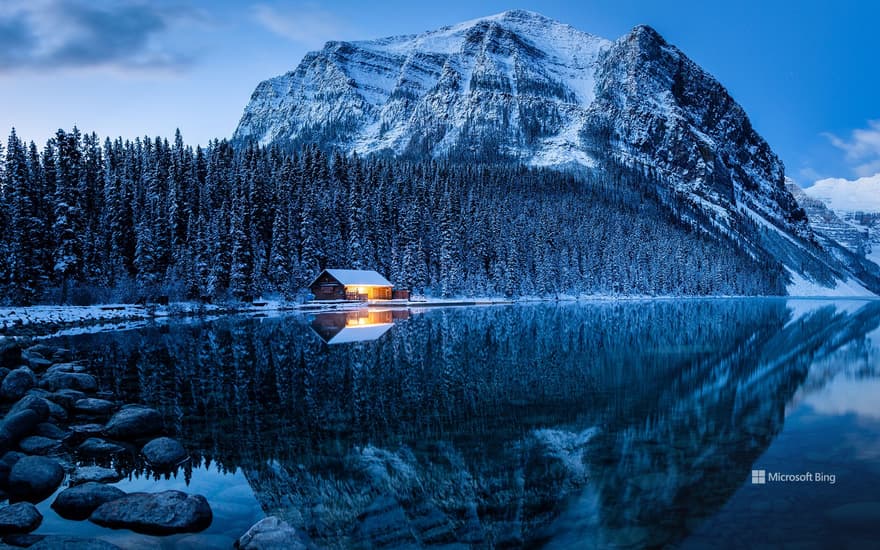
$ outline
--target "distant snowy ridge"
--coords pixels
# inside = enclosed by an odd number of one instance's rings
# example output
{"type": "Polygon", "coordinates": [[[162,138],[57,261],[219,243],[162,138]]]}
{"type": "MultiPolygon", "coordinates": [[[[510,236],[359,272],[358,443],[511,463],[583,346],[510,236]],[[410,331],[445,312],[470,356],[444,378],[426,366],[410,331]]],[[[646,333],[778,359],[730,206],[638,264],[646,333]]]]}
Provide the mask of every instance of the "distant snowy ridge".
{"type": "Polygon", "coordinates": [[[880,174],[868,177],[864,177],[854,180],[848,180],[840,178],[831,178],[819,180],[812,186],[803,190],[807,195],[821,201],[835,212],[854,213],[858,212],[871,213],[880,213],[880,174]]]}

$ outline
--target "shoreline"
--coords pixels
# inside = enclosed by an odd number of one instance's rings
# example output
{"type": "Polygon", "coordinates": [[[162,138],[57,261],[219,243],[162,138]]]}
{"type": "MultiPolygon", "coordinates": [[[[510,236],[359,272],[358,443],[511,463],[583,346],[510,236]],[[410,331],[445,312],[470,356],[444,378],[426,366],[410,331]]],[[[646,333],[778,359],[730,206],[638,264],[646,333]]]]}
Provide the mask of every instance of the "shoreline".
{"type": "Polygon", "coordinates": [[[423,301],[357,302],[314,302],[298,303],[272,300],[258,301],[253,304],[202,304],[191,302],[175,302],[166,306],[125,304],[104,304],[88,306],[44,305],[16,307],[0,307],[0,339],[41,339],[87,332],[137,329],[151,321],[187,318],[206,319],[229,315],[272,313],[293,313],[308,314],[338,311],[348,311],[366,308],[411,309],[454,307],[466,307],[548,303],[617,303],[747,299],[774,299],[808,301],[872,301],[880,299],[874,296],[646,296],[584,295],[580,296],[497,298],[486,297],[472,298],[427,299],[423,301]]]}

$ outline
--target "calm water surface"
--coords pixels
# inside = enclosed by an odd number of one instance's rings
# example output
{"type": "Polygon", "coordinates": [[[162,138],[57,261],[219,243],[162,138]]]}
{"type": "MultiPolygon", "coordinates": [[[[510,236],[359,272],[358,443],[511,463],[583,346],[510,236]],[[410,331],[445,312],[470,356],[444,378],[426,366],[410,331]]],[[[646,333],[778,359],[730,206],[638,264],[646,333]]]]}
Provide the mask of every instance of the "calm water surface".
{"type": "Polygon", "coordinates": [[[880,525],[880,302],[742,299],[521,305],[333,315],[222,318],[55,339],[91,364],[102,385],[126,401],[148,403],[163,412],[168,428],[192,453],[193,464],[169,478],[155,476],[134,456],[114,463],[127,477],[117,485],[127,491],[177,488],[206,495],[216,515],[211,528],[196,536],[146,537],[57,518],[45,502],[40,507],[46,518],[37,533],[82,533],[132,547],[227,547],[263,515],[281,515],[318,548],[389,548],[459,544],[476,547],[623,548],[657,547],[710,548],[796,547],[876,547],[880,525]],[[772,475],[809,473],[814,481],[782,481],[772,475]],[[766,483],[753,484],[753,471],[763,470],[766,483]]]}

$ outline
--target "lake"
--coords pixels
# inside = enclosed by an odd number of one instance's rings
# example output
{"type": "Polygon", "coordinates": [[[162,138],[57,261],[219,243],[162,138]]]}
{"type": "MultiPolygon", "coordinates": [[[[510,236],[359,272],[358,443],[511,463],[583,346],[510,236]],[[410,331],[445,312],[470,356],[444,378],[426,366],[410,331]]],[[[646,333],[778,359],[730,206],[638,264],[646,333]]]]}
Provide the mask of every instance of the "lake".
{"type": "Polygon", "coordinates": [[[714,299],[708,300],[594,302],[278,315],[179,320],[132,329],[52,339],[88,364],[102,386],[126,402],[143,402],[160,410],[171,433],[190,451],[193,461],[173,476],[156,476],[138,461],[116,461],[127,477],[116,485],[128,491],[176,488],[205,495],[214,510],[214,523],[202,534],[148,537],[60,519],[44,502],[39,506],[46,518],[36,534],[79,533],[134,547],[226,547],[264,515],[282,516],[316,546],[332,548],[389,548],[459,543],[477,547],[605,548],[614,547],[748,548],[796,543],[804,547],[872,547],[880,534],[880,302],[765,299],[714,299]]]}

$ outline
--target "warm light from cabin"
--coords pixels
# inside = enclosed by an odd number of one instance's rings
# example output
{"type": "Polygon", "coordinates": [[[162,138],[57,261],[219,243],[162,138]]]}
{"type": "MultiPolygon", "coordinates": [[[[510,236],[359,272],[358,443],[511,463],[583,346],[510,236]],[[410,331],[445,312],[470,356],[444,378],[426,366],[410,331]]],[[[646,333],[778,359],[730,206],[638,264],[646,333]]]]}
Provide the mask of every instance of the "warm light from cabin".
{"type": "Polygon", "coordinates": [[[363,287],[357,287],[357,290],[358,294],[364,294],[365,292],[365,288],[363,287]]]}

